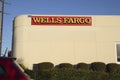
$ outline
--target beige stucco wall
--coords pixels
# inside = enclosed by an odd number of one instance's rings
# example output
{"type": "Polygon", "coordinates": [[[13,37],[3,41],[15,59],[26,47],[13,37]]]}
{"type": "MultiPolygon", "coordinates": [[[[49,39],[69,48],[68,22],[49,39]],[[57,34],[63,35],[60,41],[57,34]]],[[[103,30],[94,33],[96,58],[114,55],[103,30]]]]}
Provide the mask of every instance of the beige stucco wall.
{"type": "MultiPolygon", "coordinates": [[[[43,62],[51,62],[55,64],[63,63],[66,62],[74,64],[81,62],[91,63],[92,62],[99,61],[107,63],[113,62],[117,62],[116,43],[120,42],[120,16],[105,16],[97,15],[99,16],[88,15],[92,17],[92,26],[39,26],[41,25],[35,26],[31,25],[31,17],[27,15],[21,15],[17,17],[16,17],[14,21],[14,43],[13,48],[14,56],[18,58],[18,60],[22,62],[24,64],[29,68],[32,68],[32,64],[43,62]]],[[[78,16],[84,16],[82,15],[75,15],[78,16]]],[[[54,16],[52,15],[47,15],[50,16],[54,16]]]]}

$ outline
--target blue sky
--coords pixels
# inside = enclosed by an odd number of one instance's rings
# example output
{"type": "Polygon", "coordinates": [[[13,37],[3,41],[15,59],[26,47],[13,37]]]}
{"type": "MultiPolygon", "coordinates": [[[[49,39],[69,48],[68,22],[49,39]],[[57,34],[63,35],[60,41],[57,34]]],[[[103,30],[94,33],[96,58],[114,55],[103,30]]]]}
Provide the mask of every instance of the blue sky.
{"type": "Polygon", "coordinates": [[[4,25],[3,32],[3,38],[2,49],[2,53],[6,51],[5,50],[6,48],[11,49],[12,37],[12,29],[14,17],[15,17],[22,14],[40,14],[44,15],[45,14],[50,15],[48,14],[53,15],[120,15],[120,0],[6,0],[4,1],[10,4],[5,4],[5,13],[10,13],[8,14],[4,14],[4,22],[3,27],[4,25]]]}

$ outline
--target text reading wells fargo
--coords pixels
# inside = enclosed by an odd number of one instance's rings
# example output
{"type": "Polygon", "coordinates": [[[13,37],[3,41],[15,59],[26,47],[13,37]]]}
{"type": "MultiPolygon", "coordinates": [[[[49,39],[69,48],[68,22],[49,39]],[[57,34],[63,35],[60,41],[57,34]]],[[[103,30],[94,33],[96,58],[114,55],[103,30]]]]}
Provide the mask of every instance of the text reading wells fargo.
{"type": "Polygon", "coordinates": [[[92,18],[90,17],[85,17],[81,16],[83,17],[79,16],[32,16],[31,19],[31,25],[66,25],[79,26],[91,26],[92,24],[92,18]]]}

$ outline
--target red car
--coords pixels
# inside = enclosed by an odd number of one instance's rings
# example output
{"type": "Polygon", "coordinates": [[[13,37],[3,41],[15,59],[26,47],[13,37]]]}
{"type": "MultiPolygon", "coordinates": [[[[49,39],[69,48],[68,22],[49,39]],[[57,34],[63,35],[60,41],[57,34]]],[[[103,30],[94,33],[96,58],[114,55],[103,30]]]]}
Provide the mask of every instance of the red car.
{"type": "Polygon", "coordinates": [[[30,80],[28,76],[23,72],[22,71],[18,66],[15,61],[15,58],[4,57],[0,57],[0,80],[30,80]]]}

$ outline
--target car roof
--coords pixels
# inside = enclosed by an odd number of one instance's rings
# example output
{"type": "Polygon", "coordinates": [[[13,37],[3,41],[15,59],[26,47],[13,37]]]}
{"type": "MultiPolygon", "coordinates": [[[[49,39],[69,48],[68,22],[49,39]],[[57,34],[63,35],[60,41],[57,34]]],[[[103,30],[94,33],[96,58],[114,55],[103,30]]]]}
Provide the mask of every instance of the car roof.
{"type": "Polygon", "coordinates": [[[0,60],[4,60],[2,59],[7,60],[16,60],[16,58],[12,57],[0,57],[0,60]]]}

